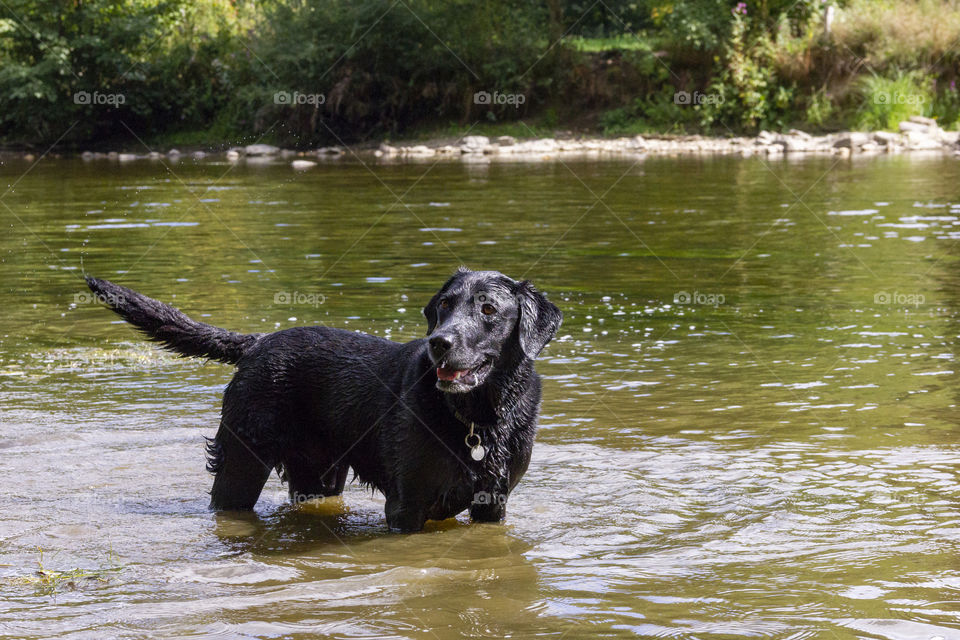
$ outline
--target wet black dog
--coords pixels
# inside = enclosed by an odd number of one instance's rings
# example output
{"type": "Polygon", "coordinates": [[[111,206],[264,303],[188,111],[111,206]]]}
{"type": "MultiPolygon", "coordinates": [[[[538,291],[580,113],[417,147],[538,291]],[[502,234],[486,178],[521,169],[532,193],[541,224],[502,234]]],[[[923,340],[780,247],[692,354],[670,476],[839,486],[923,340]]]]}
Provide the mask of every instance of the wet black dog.
{"type": "Polygon", "coordinates": [[[402,344],[369,335],[323,327],[299,327],[268,334],[239,334],[193,321],[176,309],[103,279],[87,278],[88,286],[111,308],[153,340],[182,355],[209,358],[239,367],[224,394],[220,428],[208,446],[208,469],[215,474],[210,508],[221,510],[252,509],[272,469],[278,469],[294,501],[341,494],[350,468],[360,482],[383,492],[388,526],[404,531],[420,531],[427,519],[446,519],[468,509],[474,521],[499,521],[504,518],[507,497],[525,472],[530,459],[541,397],[541,383],[532,363],[560,326],[563,314],[528,282],[517,282],[497,272],[459,270],[422,310],[428,321],[428,337],[402,344]]]}

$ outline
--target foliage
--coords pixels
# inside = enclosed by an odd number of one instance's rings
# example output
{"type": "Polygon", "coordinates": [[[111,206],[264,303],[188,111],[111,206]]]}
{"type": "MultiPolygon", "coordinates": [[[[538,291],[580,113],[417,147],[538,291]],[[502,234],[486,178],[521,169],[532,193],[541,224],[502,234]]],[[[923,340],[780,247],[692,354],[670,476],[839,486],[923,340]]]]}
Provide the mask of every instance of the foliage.
{"type": "Polygon", "coordinates": [[[960,59],[956,45],[960,38],[960,4],[949,0],[912,0],[908,2],[892,0],[851,0],[839,11],[833,30],[833,38],[842,49],[857,56],[873,73],[920,67],[945,68],[956,64],[960,59]]]}
{"type": "Polygon", "coordinates": [[[824,87],[811,93],[807,100],[805,115],[805,121],[816,128],[821,128],[829,122],[834,114],[834,106],[824,87]]]}
{"type": "Polygon", "coordinates": [[[927,115],[932,107],[932,96],[930,88],[930,80],[918,72],[897,74],[893,79],[880,76],[866,76],[859,83],[859,88],[862,99],[862,103],[857,115],[856,124],[858,128],[870,130],[883,129],[896,130],[899,123],[915,115],[927,115]]]}
{"type": "Polygon", "coordinates": [[[93,0],[75,3],[50,0],[9,0],[5,4],[7,16],[0,21],[0,88],[0,136],[22,135],[33,139],[46,140],[65,134],[70,123],[75,123],[68,136],[80,138],[102,135],[109,130],[109,123],[144,110],[134,97],[146,85],[146,77],[138,64],[176,9],[178,0],[93,0]],[[97,96],[106,96],[99,104],[97,96]]]}
{"type": "Polygon", "coordinates": [[[389,136],[450,126],[463,131],[480,123],[494,128],[517,120],[544,126],[598,126],[608,134],[706,130],[723,133],[787,127],[892,127],[904,116],[925,112],[952,126],[960,117],[959,72],[960,6],[952,0],[840,0],[832,32],[826,34],[821,0],[585,0],[403,0],[83,0],[6,0],[0,10],[0,140],[7,144],[108,143],[112,140],[162,140],[188,144],[266,140],[300,146],[389,136]],[[924,104],[877,102],[884,93],[920,96],[924,104]],[[480,91],[514,100],[482,105],[474,96],[480,91]],[[676,98],[683,93],[707,98],[682,105],[676,98]],[[306,97],[302,102],[283,101],[282,95],[306,97]]]}
{"type": "Polygon", "coordinates": [[[117,566],[115,554],[111,551],[108,557],[111,566],[95,570],[76,568],[62,571],[47,568],[43,562],[44,549],[37,547],[38,555],[36,571],[31,574],[7,578],[5,582],[11,585],[20,585],[32,587],[38,595],[53,595],[62,590],[74,590],[85,584],[92,583],[107,583],[107,573],[120,571],[123,567],[117,566]]]}
{"type": "Polygon", "coordinates": [[[746,8],[733,11],[731,35],[721,59],[720,71],[709,87],[707,93],[712,99],[699,106],[701,111],[704,124],[720,123],[729,126],[753,129],[768,119],[771,109],[771,93],[775,88],[772,67],[773,46],[767,34],[763,31],[751,32],[746,8]]]}
{"type": "Polygon", "coordinates": [[[250,109],[255,112],[262,128],[279,122],[281,131],[300,140],[330,139],[333,131],[348,131],[358,137],[395,132],[405,125],[436,119],[492,114],[495,118],[523,108],[510,104],[477,104],[473,94],[523,95],[523,104],[528,106],[542,74],[551,67],[537,43],[536,33],[546,34],[546,15],[533,3],[525,5],[502,0],[488,2],[420,0],[391,4],[376,0],[338,0],[300,4],[276,3],[268,6],[264,34],[256,49],[268,78],[259,95],[251,95],[250,109]],[[273,97],[276,90],[323,97],[301,105],[276,104],[273,97]]]}

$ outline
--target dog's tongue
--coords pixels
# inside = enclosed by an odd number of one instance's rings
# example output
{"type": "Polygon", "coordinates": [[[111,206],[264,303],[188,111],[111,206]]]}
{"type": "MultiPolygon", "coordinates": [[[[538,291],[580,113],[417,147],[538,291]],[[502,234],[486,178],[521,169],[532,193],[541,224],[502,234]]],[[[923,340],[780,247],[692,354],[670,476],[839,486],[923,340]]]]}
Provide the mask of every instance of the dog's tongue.
{"type": "Polygon", "coordinates": [[[452,381],[467,373],[469,370],[458,370],[441,366],[436,371],[438,379],[446,381],[452,381]]]}

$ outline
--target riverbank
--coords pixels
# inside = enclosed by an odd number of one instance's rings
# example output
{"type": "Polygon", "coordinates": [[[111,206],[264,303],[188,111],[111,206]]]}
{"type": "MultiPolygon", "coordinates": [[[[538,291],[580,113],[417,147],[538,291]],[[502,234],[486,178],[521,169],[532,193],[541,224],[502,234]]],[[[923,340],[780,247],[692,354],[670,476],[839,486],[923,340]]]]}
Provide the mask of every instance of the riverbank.
{"type": "MultiPolygon", "coordinates": [[[[816,135],[797,130],[781,133],[762,131],[756,136],[723,137],[691,136],[641,136],[610,138],[563,134],[552,137],[530,137],[468,135],[460,138],[442,138],[393,144],[388,142],[351,146],[329,146],[307,151],[287,149],[267,144],[256,144],[226,148],[192,148],[159,150],[142,153],[126,150],[103,152],[85,151],[75,154],[87,161],[115,161],[121,163],[149,160],[222,160],[255,164],[270,164],[287,160],[295,170],[306,170],[320,162],[347,159],[387,161],[421,160],[478,161],[540,161],[571,156],[583,156],[599,159],[650,154],[671,156],[694,155],[778,156],[813,154],[843,156],[918,152],[937,152],[960,156],[960,131],[944,131],[933,119],[915,116],[900,123],[898,132],[880,131],[871,132],[853,131],[816,135]]],[[[19,157],[28,161],[36,161],[38,154],[5,152],[0,157],[19,157]]]]}

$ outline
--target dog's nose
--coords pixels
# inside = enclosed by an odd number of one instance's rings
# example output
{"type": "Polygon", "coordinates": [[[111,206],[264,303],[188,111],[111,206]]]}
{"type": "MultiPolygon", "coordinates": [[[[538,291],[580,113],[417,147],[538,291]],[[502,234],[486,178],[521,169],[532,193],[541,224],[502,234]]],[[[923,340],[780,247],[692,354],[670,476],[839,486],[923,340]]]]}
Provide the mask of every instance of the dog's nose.
{"type": "Polygon", "coordinates": [[[440,357],[447,353],[452,346],[451,340],[445,336],[441,335],[437,335],[429,338],[429,345],[435,357],[440,357]]]}

